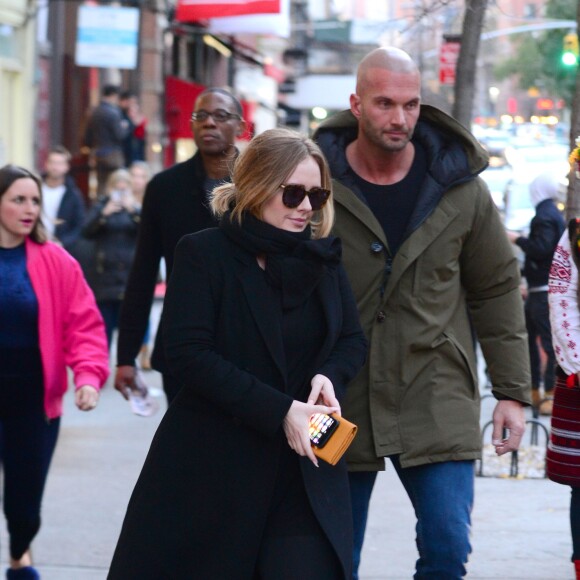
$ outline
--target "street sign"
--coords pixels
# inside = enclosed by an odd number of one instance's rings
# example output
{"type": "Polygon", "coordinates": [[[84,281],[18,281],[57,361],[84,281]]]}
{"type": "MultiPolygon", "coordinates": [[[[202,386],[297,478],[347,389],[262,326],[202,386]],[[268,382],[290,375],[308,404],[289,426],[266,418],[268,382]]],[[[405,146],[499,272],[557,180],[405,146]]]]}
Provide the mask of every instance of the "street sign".
{"type": "Polygon", "coordinates": [[[455,85],[456,69],[456,65],[461,47],[461,43],[459,38],[458,37],[447,39],[442,43],[440,51],[439,74],[440,85],[455,85]]]}
{"type": "Polygon", "coordinates": [[[106,68],[133,69],[137,68],[138,53],[139,9],[135,8],[115,6],[84,6],[79,6],[75,63],[79,66],[106,68]]]}

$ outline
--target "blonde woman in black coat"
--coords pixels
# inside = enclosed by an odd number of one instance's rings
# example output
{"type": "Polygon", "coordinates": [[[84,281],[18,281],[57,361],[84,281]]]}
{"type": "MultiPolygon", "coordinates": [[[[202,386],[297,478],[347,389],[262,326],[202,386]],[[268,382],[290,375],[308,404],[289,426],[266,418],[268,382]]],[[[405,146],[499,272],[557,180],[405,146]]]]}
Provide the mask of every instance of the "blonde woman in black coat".
{"type": "Polygon", "coordinates": [[[333,467],[315,458],[309,440],[308,425],[311,414],[340,411],[340,401],[348,384],[364,363],[366,345],[347,278],[340,262],[340,240],[328,237],[334,216],[328,168],[319,148],[310,140],[287,129],[273,129],[255,137],[234,165],[233,182],[215,189],[211,208],[221,218],[220,227],[185,236],[178,244],[163,313],[164,344],[171,372],[183,385],[160,425],[130,502],[109,574],[111,580],[127,579],[330,580],[351,578],[352,526],[346,468],[343,462],[333,467]]]}
{"type": "Polygon", "coordinates": [[[108,345],[111,347],[113,334],[118,325],[120,311],[131,266],[134,258],[140,221],[141,205],[132,193],[131,173],[124,169],[120,169],[113,172],[107,180],[105,195],[101,197],[89,211],[82,232],[84,237],[94,241],[94,255],[91,262],[87,267],[87,279],[95,295],[99,309],[105,322],[108,345]]]}

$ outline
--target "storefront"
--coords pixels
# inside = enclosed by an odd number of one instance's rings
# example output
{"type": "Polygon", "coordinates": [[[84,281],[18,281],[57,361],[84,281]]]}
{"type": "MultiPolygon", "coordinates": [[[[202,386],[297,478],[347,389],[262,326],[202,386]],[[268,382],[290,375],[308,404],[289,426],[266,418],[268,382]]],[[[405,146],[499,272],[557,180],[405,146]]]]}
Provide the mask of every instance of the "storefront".
{"type": "Polygon", "coordinates": [[[33,6],[25,0],[0,0],[0,166],[10,162],[33,168],[34,152],[34,142],[33,133],[35,113],[34,108],[36,93],[35,80],[35,20],[29,12],[33,6]]]}

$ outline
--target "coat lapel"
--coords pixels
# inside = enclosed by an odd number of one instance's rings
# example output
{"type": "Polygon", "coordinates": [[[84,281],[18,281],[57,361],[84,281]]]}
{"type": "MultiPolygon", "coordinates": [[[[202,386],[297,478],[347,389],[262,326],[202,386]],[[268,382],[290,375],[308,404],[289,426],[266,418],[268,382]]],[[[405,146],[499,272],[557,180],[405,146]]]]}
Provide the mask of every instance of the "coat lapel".
{"type": "MultiPolygon", "coordinates": [[[[285,379],[287,373],[281,326],[280,309],[277,304],[273,292],[266,282],[264,274],[257,265],[253,256],[239,249],[237,253],[239,268],[237,275],[246,297],[250,312],[254,319],[267,347],[281,374],[285,379]]],[[[239,338],[244,341],[244,336],[239,338]]]]}
{"type": "Polygon", "coordinates": [[[387,247],[388,246],[384,230],[367,204],[360,199],[350,190],[334,179],[333,184],[334,199],[340,204],[346,208],[347,212],[351,214],[363,224],[387,247]]]}

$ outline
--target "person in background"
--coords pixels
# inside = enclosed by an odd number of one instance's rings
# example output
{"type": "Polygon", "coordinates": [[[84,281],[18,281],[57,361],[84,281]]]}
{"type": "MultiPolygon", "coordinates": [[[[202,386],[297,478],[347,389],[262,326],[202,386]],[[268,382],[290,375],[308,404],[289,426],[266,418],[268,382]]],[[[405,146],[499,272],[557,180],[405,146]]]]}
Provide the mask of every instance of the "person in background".
{"type": "Polygon", "coordinates": [[[580,438],[580,308],[579,296],[580,238],[580,220],[576,218],[570,221],[566,230],[557,244],[549,274],[549,285],[548,300],[553,343],[557,362],[550,436],[546,456],[546,471],[548,478],[555,482],[571,486],[570,520],[572,541],[572,560],[575,570],[575,579],[580,580],[580,456],[578,452],[578,442],[580,438]]]}
{"type": "Polygon", "coordinates": [[[528,336],[532,384],[532,402],[541,415],[551,415],[553,403],[552,399],[554,383],[556,362],[552,341],[548,303],[548,279],[554,251],[565,228],[564,220],[555,203],[558,197],[558,181],[550,174],[541,174],[532,181],[529,187],[530,198],[535,209],[535,217],[531,220],[529,236],[523,236],[520,232],[507,231],[509,240],[521,249],[525,255],[523,274],[527,282],[525,307],[526,325],[528,336]],[[547,357],[545,370],[543,373],[538,338],[547,357]],[[540,384],[544,387],[544,398],[540,391],[540,384]]]}
{"type": "Polygon", "coordinates": [[[147,120],[142,111],[136,94],[131,91],[123,91],[120,96],[120,105],[124,118],[127,122],[129,128],[126,136],[123,141],[123,150],[126,167],[130,167],[135,161],[145,161],[145,154],[146,134],[147,120]]]}
{"type": "MultiPolygon", "coordinates": [[[[224,89],[213,87],[203,91],[195,101],[191,124],[197,151],[193,157],[158,174],[148,183],[144,200],[137,248],[126,291],[119,326],[115,387],[125,398],[127,388],[135,389],[135,360],[140,350],[150,314],[155,287],[158,279],[161,257],[165,260],[167,279],[171,276],[175,248],[181,236],[214,226],[216,221],[209,209],[209,195],[215,186],[229,180],[229,167],[238,154],[234,141],[245,132],[245,123],[242,118],[242,107],[238,99],[224,89]]],[[[163,348],[161,344],[162,334],[158,328],[152,358],[152,366],[163,374],[163,387],[169,402],[180,388],[179,382],[172,377],[164,360],[163,348]]]]}
{"type": "Polygon", "coordinates": [[[125,160],[123,150],[123,143],[130,130],[128,121],[124,119],[119,104],[120,87],[113,85],[105,85],[102,91],[101,101],[91,114],[89,118],[85,134],[85,145],[91,148],[94,155],[97,177],[97,194],[100,196],[104,195],[107,181],[111,173],[125,166],[125,160]]]}
{"type": "Polygon", "coordinates": [[[49,468],[57,440],[64,396],[68,385],[67,366],[73,370],[75,389],[75,403],[80,410],[89,411],[97,406],[100,390],[109,375],[108,354],[103,322],[90,289],[84,279],[80,266],[62,247],[49,241],[41,221],[42,192],[40,179],[26,169],[13,165],[6,165],[0,169],[0,458],[3,478],[2,500],[8,528],[10,564],[7,573],[7,580],[34,580],[40,577],[32,562],[30,545],[40,529],[42,497],[49,468]]]}
{"type": "Polygon", "coordinates": [[[44,167],[45,171],[42,178],[43,212],[42,220],[49,235],[54,241],[60,242],[65,249],[70,250],[74,245],[80,236],[84,220],[85,206],[83,198],[73,179],[69,174],[71,157],[69,151],[62,146],[54,146],[49,152],[44,167]]]}
{"type": "Polygon", "coordinates": [[[383,47],[370,52],[358,65],[356,91],[350,98],[350,109],[323,121],[314,136],[328,159],[335,182],[336,221],[333,233],[342,240],[344,265],[351,282],[370,349],[366,365],[348,387],[343,407],[345,415],[360,427],[356,438],[347,452],[355,534],[353,579],[357,576],[371,494],[378,471],[385,469],[385,456],[390,459],[412,503],[417,518],[416,541],[419,554],[415,578],[462,579],[471,548],[469,536],[474,495],[474,461],[481,456],[480,410],[473,328],[479,340],[490,371],[493,395],[498,399],[494,412],[492,441],[499,456],[518,449],[525,426],[524,406],[529,403],[529,361],[518,265],[490,193],[478,174],[488,166],[487,154],[471,134],[456,121],[435,108],[421,104],[421,74],[410,56],[399,48],[383,47]]]}
{"type": "MultiPolygon", "coordinates": [[[[137,203],[142,206],[145,193],[146,187],[152,176],[152,172],[148,163],[144,161],[135,161],[130,165],[129,170],[131,177],[133,194],[137,203]]],[[[150,353],[149,344],[151,336],[151,321],[149,320],[141,348],[139,352],[139,365],[142,370],[147,371],[152,370],[150,358],[150,353]]]]}
{"type": "Polygon", "coordinates": [[[216,187],[211,207],[221,219],[219,227],[185,236],[178,244],[163,313],[164,342],[169,368],[182,385],[161,423],[131,499],[108,576],[109,580],[168,578],[291,580],[348,580],[351,572],[352,529],[346,468],[342,461],[334,467],[316,459],[309,438],[309,418],[316,413],[339,412],[344,389],[364,361],[366,346],[348,281],[340,262],[340,241],[329,236],[333,214],[328,167],[318,147],[309,139],[287,129],[271,129],[255,137],[237,160],[232,173],[233,183],[216,187]]]}
{"type": "Polygon", "coordinates": [[[107,182],[106,194],[95,203],[88,213],[83,230],[83,236],[94,241],[94,260],[91,267],[92,275],[88,277],[105,323],[107,339],[110,349],[114,330],[118,327],[119,315],[132,262],[134,257],[140,220],[141,207],[132,193],[132,185],[130,173],[123,168],[111,174],[107,182]]]}
{"type": "Polygon", "coordinates": [[[142,206],[144,198],[147,184],[148,184],[152,176],[152,170],[148,163],[144,161],[134,161],[129,167],[128,169],[131,176],[132,189],[133,195],[138,203],[142,206]]]}

